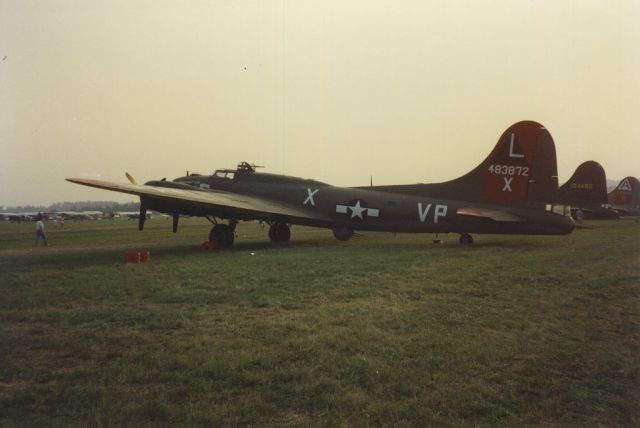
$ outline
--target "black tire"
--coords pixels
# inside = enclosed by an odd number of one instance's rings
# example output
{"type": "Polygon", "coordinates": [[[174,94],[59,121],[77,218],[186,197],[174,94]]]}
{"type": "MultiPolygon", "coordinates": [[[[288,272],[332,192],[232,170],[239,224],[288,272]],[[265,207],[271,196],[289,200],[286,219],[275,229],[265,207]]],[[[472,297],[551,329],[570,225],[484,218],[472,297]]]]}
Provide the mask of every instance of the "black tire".
{"type": "Polygon", "coordinates": [[[463,245],[468,245],[473,243],[473,237],[469,234],[463,234],[460,236],[459,243],[463,245]]]}
{"type": "Polygon", "coordinates": [[[353,234],[354,236],[354,232],[352,229],[345,227],[339,227],[332,230],[335,238],[341,241],[347,241],[352,238],[353,234]]]}
{"type": "Polygon", "coordinates": [[[289,226],[284,223],[274,223],[269,230],[269,237],[272,242],[286,242],[290,240],[291,234],[289,226]]]}
{"type": "Polygon", "coordinates": [[[216,224],[211,230],[209,236],[209,241],[215,243],[217,247],[221,249],[230,247],[233,245],[235,237],[234,232],[232,228],[225,224],[216,224]]]}

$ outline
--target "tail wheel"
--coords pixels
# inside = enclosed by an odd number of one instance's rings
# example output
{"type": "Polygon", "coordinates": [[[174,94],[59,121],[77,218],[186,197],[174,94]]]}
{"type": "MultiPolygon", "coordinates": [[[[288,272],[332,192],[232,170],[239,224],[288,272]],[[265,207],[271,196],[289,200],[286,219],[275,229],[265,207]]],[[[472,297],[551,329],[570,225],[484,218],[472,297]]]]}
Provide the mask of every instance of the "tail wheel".
{"type": "Polygon", "coordinates": [[[346,241],[350,239],[354,234],[354,232],[352,229],[345,227],[339,227],[332,230],[335,238],[341,241],[346,241]]]}
{"type": "Polygon", "coordinates": [[[229,226],[225,224],[216,224],[211,230],[209,236],[209,242],[215,242],[218,248],[226,248],[231,247],[234,242],[235,237],[233,229],[229,226]]]}
{"type": "Polygon", "coordinates": [[[286,242],[290,240],[291,233],[289,227],[284,223],[277,223],[272,224],[269,230],[269,237],[272,242],[286,242]]]}
{"type": "Polygon", "coordinates": [[[473,243],[473,237],[469,234],[462,234],[459,239],[459,243],[464,245],[468,245],[473,243]]]}

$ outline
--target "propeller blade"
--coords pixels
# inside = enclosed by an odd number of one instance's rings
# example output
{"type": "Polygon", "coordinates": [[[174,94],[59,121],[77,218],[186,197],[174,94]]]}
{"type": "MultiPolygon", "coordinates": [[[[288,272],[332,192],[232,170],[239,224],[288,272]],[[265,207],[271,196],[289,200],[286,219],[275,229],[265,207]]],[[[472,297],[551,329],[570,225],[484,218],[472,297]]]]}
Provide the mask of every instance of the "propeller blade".
{"type": "Polygon", "coordinates": [[[125,174],[127,178],[131,183],[132,184],[137,184],[136,180],[134,179],[132,175],[131,175],[127,172],[125,172],[125,174]]]}

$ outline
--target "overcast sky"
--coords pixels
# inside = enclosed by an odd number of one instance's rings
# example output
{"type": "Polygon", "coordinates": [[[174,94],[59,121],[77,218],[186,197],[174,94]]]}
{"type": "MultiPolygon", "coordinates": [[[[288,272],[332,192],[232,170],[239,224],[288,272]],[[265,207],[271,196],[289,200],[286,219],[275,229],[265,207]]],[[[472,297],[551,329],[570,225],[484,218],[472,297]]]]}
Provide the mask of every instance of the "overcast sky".
{"type": "Polygon", "coordinates": [[[464,174],[483,160],[509,125],[523,119],[537,120],[548,128],[556,143],[560,181],[567,180],[581,162],[594,159],[604,166],[608,179],[640,174],[640,2],[632,0],[376,1],[172,1],[0,0],[0,206],[83,200],[136,200],[132,197],[64,182],[64,177],[95,177],[124,183],[126,170],[140,181],[181,176],[186,170],[207,173],[245,161],[267,166],[265,171],[318,179],[336,185],[367,185],[371,174],[375,185],[445,181],[464,174]]]}

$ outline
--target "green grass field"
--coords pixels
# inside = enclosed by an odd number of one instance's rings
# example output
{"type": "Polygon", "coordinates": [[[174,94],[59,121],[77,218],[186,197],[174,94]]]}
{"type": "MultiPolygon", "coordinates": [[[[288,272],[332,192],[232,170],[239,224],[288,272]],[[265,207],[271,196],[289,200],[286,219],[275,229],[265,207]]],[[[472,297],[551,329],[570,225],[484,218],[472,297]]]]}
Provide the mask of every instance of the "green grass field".
{"type": "Polygon", "coordinates": [[[63,231],[48,224],[50,247],[33,247],[33,224],[0,223],[0,426],[176,426],[640,426],[640,223],[636,220],[590,222],[567,237],[477,236],[473,246],[459,246],[455,235],[444,235],[445,244],[432,244],[433,235],[398,235],[369,233],[345,243],[336,241],[330,231],[293,227],[291,243],[273,246],[255,222],[238,225],[236,244],[230,251],[203,253],[198,250],[210,227],[201,219],[182,220],[178,234],[172,234],[170,220],[152,219],[142,233],[129,221],[67,222],[63,231]],[[148,248],[152,261],[137,265],[124,264],[125,252],[148,248]]]}

